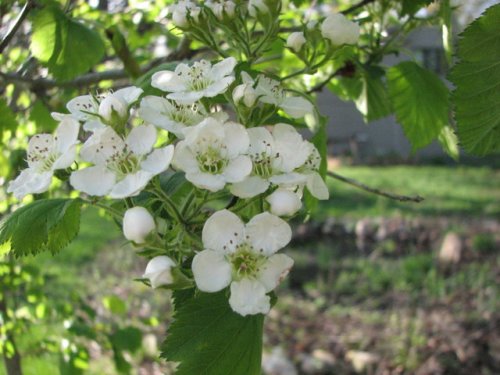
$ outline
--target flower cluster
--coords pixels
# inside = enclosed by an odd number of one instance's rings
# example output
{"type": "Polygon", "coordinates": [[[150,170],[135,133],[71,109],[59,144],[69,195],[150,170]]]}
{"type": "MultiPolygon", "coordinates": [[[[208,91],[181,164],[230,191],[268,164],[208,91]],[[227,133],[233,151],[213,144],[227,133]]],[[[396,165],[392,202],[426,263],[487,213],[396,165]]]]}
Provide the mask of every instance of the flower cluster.
{"type": "MultiPolygon", "coordinates": [[[[301,209],[304,190],[319,200],[329,199],[328,189],[320,173],[321,156],[314,144],[304,138],[295,125],[304,119],[317,117],[316,109],[307,96],[288,91],[283,83],[265,73],[255,71],[245,64],[238,66],[235,57],[227,57],[215,63],[205,60],[178,64],[174,70],[161,70],[152,75],[151,86],[162,91],[162,95],[144,95],[142,88],[130,87],[94,95],[80,96],[69,101],[66,114],[54,113],[53,117],[60,122],[54,135],[37,134],[28,142],[27,167],[7,188],[20,200],[29,193],[37,194],[48,191],[54,176],[67,181],[93,203],[108,199],[123,199],[122,205],[107,207],[116,215],[123,215],[123,234],[133,245],[147,248],[150,259],[142,279],[154,288],[183,288],[196,286],[201,292],[212,293],[229,288],[229,304],[234,311],[242,315],[267,313],[271,306],[269,293],[277,287],[293,265],[293,259],[277,252],[289,243],[292,231],[286,221],[301,209]],[[188,190],[174,199],[168,195],[176,189],[163,188],[160,176],[181,174],[188,190]],[[215,207],[206,203],[218,199],[215,207]]],[[[172,20],[177,26],[186,30],[208,17],[224,22],[242,12],[258,19],[279,10],[271,0],[251,0],[243,11],[232,1],[207,0],[201,5],[189,0],[182,0],[170,8],[172,20]]],[[[321,34],[334,45],[356,42],[360,28],[340,15],[331,15],[321,24],[321,34]]],[[[307,42],[304,33],[296,32],[288,37],[287,46],[297,54],[307,42]]]]}

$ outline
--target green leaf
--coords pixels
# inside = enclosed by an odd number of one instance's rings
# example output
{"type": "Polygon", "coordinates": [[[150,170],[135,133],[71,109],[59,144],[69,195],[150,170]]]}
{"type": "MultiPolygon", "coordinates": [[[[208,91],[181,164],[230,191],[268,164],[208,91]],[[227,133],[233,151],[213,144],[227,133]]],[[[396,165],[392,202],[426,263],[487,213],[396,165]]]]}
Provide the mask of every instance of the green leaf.
{"type": "Polygon", "coordinates": [[[442,147],[445,152],[451,157],[455,160],[458,160],[459,156],[459,152],[458,139],[453,129],[449,126],[445,126],[441,131],[438,136],[438,140],[442,147]]]}
{"type": "Polygon", "coordinates": [[[500,151],[500,33],[500,4],[491,7],[479,18],[469,25],[460,36],[457,55],[460,60],[454,67],[450,75],[450,79],[455,86],[451,99],[454,109],[454,113],[461,145],[470,153],[480,156],[500,151]]]}
{"type": "Polygon", "coordinates": [[[16,257],[25,256],[30,254],[35,255],[44,251],[50,251],[54,254],[69,244],[79,232],[81,200],[77,199],[45,199],[33,202],[18,209],[4,220],[0,225],[0,245],[10,242],[10,250],[16,257]]]}
{"type": "Polygon", "coordinates": [[[15,115],[12,111],[8,106],[6,101],[4,99],[0,99],[0,137],[4,131],[15,131],[18,125],[15,115]]]}
{"type": "Polygon", "coordinates": [[[388,98],[387,89],[383,80],[384,70],[376,67],[372,67],[364,71],[361,76],[362,88],[359,96],[355,102],[358,109],[363,115],[365,122],[369,122],[388,116],[391,112],[391,110],[388,98]]]}
{"type": "Polygon", "coordinates": [[[54,120],[51,115],[49,109],[45,106],[41,100],[37,100],[34,104],[29,116],[29,119],[36,124],[37,132],[41,133],[42,132],[50,132],[54,131],[57,125],[57,121],[54,120]]]}
{"type": "Polygon", "coordinates": [[[104,45],[102,39],[96,31],[90,29],[81,23],[70,18],[57,6],[53,5],[40,10],[35,16],[33,22],[33,34],[31,44],[31,49],[34,55],[38,60],[47,65],[51,74],[59,80],[68,80],[73,78],[78,75],[86,72],[101,60],[105,51],[104,45]]]}
{"type": "Polygon", "coordinates": [[[122,315],[126,314],[127,310],[127,308],[125,302],[120,298],[114,295],[109,295],[111,296],[105,296],[102,300],[103,304],[106,308],[107,309],[114,314],[118,315],[122,315]]]}
{"type": "Polygon", "coordinates": [[[109,338],[111,343],[115,350],[124,351],[128,351],[132,353],[136,351],[141,348],[142,344],[142,334],[141,330],[135,327],[129,326],[116,330],[109,338]]]}
{"type": "Polygon", "coordinates": [[[414,151],[427,145],[438,136],[444,126],[448,125],[448,113],[449,109],[448,94],[448,89],[438,76],[428,70],[422,68],[415,63],[407,61],[390,68],[387,72],[389,95],[398,121],[402,126],[406,136],[411,143],[414,151]]]}
{"type": "Polygon", "coordinates": [[[260,314],[243,317],[231,310],[225,291],[216,293],[199,293],[196,297],[182,301],[176,309],[175,320],[170,327],[168,336],[162,348],[162,356],[170,361],[181,362],[175,375],[190,375],[194,374],[215,375],[225,374],[238,375],[261,375],[262,338],[264,316],[260,314]]]}
{"type": "Polygon", "coordinates": [[[433,2],[435,0],[403,0],[402,3],[402,15],[412,15],[416,13],[417,11],[433,2]]]}

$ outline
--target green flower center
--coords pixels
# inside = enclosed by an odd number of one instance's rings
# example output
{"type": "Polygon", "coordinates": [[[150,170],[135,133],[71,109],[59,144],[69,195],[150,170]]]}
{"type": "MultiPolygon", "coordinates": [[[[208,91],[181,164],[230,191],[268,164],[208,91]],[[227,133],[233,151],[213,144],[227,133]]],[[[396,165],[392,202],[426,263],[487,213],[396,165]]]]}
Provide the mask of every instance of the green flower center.
{"type": "Polygon", "coordinates": [[[207,173],[216,175],[222,173],[228,164],[228,160],[221,153],[220,148],[208,146],[204,151],[197,154],[196,158],[198,162],[201,171],[207,173]]]}
{"type": "Polygon", "coordinates": [[[108,168],[116,173],[118,179],[123,179],[126,175],[134,173],[140,170],[140,165],[141,159],[131,152],[126,152],[126,151],[120,154],[118,153],[114,154],[107,160],[108,164],[108,168]]]}
{"type": "Polygon", "coordinates": [[[229,255],[229,259],[232,266],[233,275],[233,279],[238,280],[245,278],[255,278],[266,261],[266,257],[260,254],[255,252],[252,246],[247,243],[242,244],[237,246],[236,252],[229,255]]]}

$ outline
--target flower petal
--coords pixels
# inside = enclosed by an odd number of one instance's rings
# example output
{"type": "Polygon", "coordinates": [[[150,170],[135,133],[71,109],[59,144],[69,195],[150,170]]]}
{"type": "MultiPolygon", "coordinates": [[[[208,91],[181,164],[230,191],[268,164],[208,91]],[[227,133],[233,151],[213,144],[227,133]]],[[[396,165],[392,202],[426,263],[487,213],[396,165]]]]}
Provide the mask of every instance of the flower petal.
{"type": "Polygon", "coordinates": [[[91,162],[95,164],[106,164],[108,159],[113,155],[122,152],[125,146],[125,142],[111,127],[107,126],[104,128],[95,130],[93,134],[89,137],[80,150],[80,157],[85,161],[91,162]]]}
{"type": "Polygon", "coordinates": [[[233,57],[229,57],[224,59],[216,64],[212,66],[210,76],[211,74],[211,78],[215,81],[218,81],[224,77],[231,74],[232,73],[237,62],[235,58],[233,57]]]}
{"type": "Polygon", "coordinates": [[[240,182],[251,173],[252,169],[252,161],[247,155],[241,155],[231,160],[225,169],[223,174],[226,182],[233,183],[240,182]]]}
{"type": "Polygon", "coordinates": [[[153,74],[151,81],[152,86],[166,92],[175,92],[182,91],[186,90],[186,86],[184,81],[179,75],[174,72],[170,71],[160,71],[153,74]]]}
{"type": "Polygon", "coordinates": [[[48,190],[50,186],[52,179],[52,172],[50,171],[43,173],[36,173],[32,168],[27,168],[22,171],[16,179],[10,182],[7,191],[9,193],[13,193],[17,199],[22,200],[26,195],[31,194],[37,194],[42,193],[48,190]]]}
{"type": "Polygon", "coordinates": [[[266,198],[266,201],[271,205],[270,209],[272,214],[279,216],[289,216],[295,214],[302,207],[302,203],[300,198],[298,194],[292,191],[283,188],[279,188],[266,198]]]}
{"type": "Polygon", "coordinates": [[[60,123],[56,131],[55,138],[56,148],[60,153],[64,153],[77,143],[77,140],[80,126],[79,122],[69,117],[65,117],[60,123]]]}
{"type": "Polygon", "coordinates": [[[275,140],[275,150],[280,156],[280,169],[285,172],[291,172],[305,163],[310,154],[310,147],[308,142],[304,140],[301,134],[293,127],[287,124],[280,123],[273,127],[273,136],[275,140]]]}
{"type": "Polygon", "coordinates": [[[114,185],[109,194],[109,198],[118,199],[135,196],[139,194],[143,190],[154,175],[152,173],[145,171],[141,170],[135,173],[127,175],[124,179],[114,185]]]}
{"type": "Polygon", "coordinates": [[[288,173],[280,174],[273,176],[269,177],[270,182],[277,185],[287,187],[292,187],[305,184],[307,180],[307,175],[295,172],[291,172],[293,173],[288,173]]]}
{"type": "Polygon", "coordinates": [[[162,148],[155,149],[151,154],[149,154],[145,160],[141,162],[141,169],[142,169],[156,175],[165,171],[169,167],[173,157],[174,153],[174,145],[169,145],[162,148]]]}
{"type": "Polygon", "coordinates": [[[267,212],[264,212],[253,217],[247,224],[245,228],[246,234],[250,243],[251,243],[255,250],[260,252],[265,255],[269,256],[285,246],[290,242],[292,235],[292,231],[288,223],[280,218],[267,212]]]}
{"type": "Polygon", "coordinates": [[[231,266],[222,253],[210,250],[203,250],[195,255],[192,264],[192,271],[198,289],[205,292],[216,292],[222,290],[230,284],[231,280],[231,266]]]}
{"type": "Polygon", "coordinates": [[[314,108],[311,102],[304,98],[299,96],[294,97],[287,97],[280,106],[287,114],[293,118],[300,118],[304,116],[309,113],[313,113],[314,108]]]}
{"type": "Polygon", "coordinates": [[[242,221],[236,214],[224,209],[215,213],[206,221],[202,231],[202,240],[205,248],[225,253],[230,253],[234,251],[237,245],[244,241],[245,237],[245,227],[242,221]]]}
{"type": "Polygon", "coordinates": [[[243,279],[240,281],[235,281],[231,283],[231,293],[229,303],[232,309],[239,314],[243,316],[258,314],[260,313],[265,314],[269,312],[270,308],[270,297],[266,295],[265,287],[259,282],[255,280],[243,279]]]}
{"type": "Polygon", "coordinates": [[[294,263],[293,259],[288,256],[284,254],[275,254],[268,258],[266,263],[264,264],[258,277],[258,281],[259,281],[265,286],[266,293],[271,291],[275,289],[279,284],[286,276],[292,267],[294,263]]]}
{"type": "Polygon", "coordinates": [[[192,91],[188,92],[182,91],[184,92],[174,92],[170,94],[167,95],[167,98],[175,101],[181,104],[192,104],[201,99],[204,95],[203,91],[192,91]]]}
{"type": "Polygon", "coordinates": [[[175,262],[167,256],[157,256],[149,261],[146,267],[146,269],[142,277],[145,278],[150,279],[150,281],[152,288],[156,288],[160,286],[172,284],[173,283],[173,279],[171,271],[171,268],[176,266],[175,262]]]}
{"type": "Polygon", "coordinates": [[[103,196],[107,194],[115,184],[115,177],[114,173],[108,171],[105,166],[97,165],[73,172],[70,177],[70,183],[75,189],[90,195],[99,196],[103,196]]]}
{"type": "Polygon", "coordinates": [[[217,81],[216,81],[206,88],[203,92],[203,96],[208,97],[213,97],[221,93],[225,92],[235,79],[235,78],[231,76],[229,77],[225,77],[217,81]]]}
{"type": "Polygon", "coordinates": [[[258,176],[250,176],[240,182],[233,183],[229,189],[232,194],[240,198],[250,198],[262,193],[266,191],[269,186],[269,181],[265,180],[258,176]]]}
{"type": "Polygon", "coordinates": [[[268,154],[272,154],[272,150],[274,149],[274,139],[269,130],[264,127],[257,127],[253,128],[247,129],[250,141],[250,146],[247,154],[253,155],[254,154],[259,155],[263,153],[268,154]]]}
{"type": "Polygon", "coordinates": [[[71,165],[74,161],[76,157],[76,144],[73,144],[72,146],[58,157],[52,166],[52,170],[61,169],[65,169],[71,166],[71,165]]]}
{"type": "Polygon", "coordinates": [[[112,95],[124,101],[129,105],[137,100],[143,92],[144,91],[140,88],[133,86],[129,86],[131,87],[127,87],[117,90],[116,92],[112,93],[112,95]]]}
{"type": "Polygon", "coordinates": [[[228,122],[223,125],[224,131],[224,141],[229,158],[233,158],[239,155],[247,152],[250,143],[250,139],[248,134],[244,126],[240,124],[232,122],[228,122]]]}
{"type": "Polygon", "coordinates": [[[199,171],[198,163],[193,153],[185,141],[181,141],[176,146],[172,162],[176,169],[184,170],[186,173],[191,172],[195,172],[199,171]]]}
{"type": "Polygon", "coordinates": [[[97,101],[90,95],[82,95],[84,96],[79,96],[69,101],[66,106],[70,113],[75,116],[78,120],[83,121],[95,117],[88,113],[98,113],[98,105],[97,101]]]}
{"type": "Polygon", "coordinates": [[[153,125],[142,125],[132,129],[127,137],[126,142],[129,148],[134,154],[139,155],[144,155],[149,153],[152,149],[155,143],[157,138],[157,134],[156,129],[153,125]]]}
{"type": "Polygon", "coordinates": [[[208,190],[212,192],[216,192],[224,188],[226,183],[224,177],[221,175],[214,175],[197,171],[193,172],[187,172],[185,177],[189,181],[198,187],[208,190]]]}
{"type": "Polygon", "coordinates": [[[329,199],[329,191],[324,181],[318,173],[314,172],[309,174],[307,179],[307,183],[306,185],[310,193],[315,197],[320,200],[325,200],[329,199]]]}
{"type": "Polygon", "coordinates": [[[36,134],[29,140],[27,153],[28,155],[28,163],[29,167],[34,167],[48,158],[50,154],[54,151],[54,147],[55,145],[53,136],[49,134],[36,134]]]}

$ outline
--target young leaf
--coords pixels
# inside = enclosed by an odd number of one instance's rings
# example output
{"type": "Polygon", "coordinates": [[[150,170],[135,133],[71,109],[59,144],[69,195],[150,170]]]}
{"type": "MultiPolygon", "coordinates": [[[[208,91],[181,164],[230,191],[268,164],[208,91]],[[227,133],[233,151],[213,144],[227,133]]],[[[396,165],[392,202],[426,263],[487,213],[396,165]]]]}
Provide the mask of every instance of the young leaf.
{"type": "Polygon", "coordinates": [[[231,310],[225,291],[217,293],[200,293],[193,298],[183,301],[177,308],[175,315],[175,320],[170,327],[168,336],[162,348],[162,356],[170,361],[181,362],[175,375],[190,375],[194,374],[215,375],[225,374],[238,375],[261,375],[261,360],[263,325],[264,316],[260,314],[243,317],[231,310]]]}
{"type": "Polygon", "coordinates": [[[437,137],[444,126],[448,125],[448,113],[449,109],[448,94],[448,89],[438,76],[428,70],[422,68],[413,62],[407,61],[392,67],[387,71],[387,76],[390,99],[398,121],[401,125],[414,150],[424,147],[437,137]]]}
{"type": "Polygon", "coordinates": [[[438,140],[441,146],[446,153],[455,160],[458,160],[459,154],[458,139],[453,129],[449,126],[445,126],[441,131],[438,136],[438,140]]]}
{"type": "Polygon", "coordinates": [[[388,116],[391,112],[391,110],[388,98],[387,89],[382,79],[384,74],[383,70],[377,67],[373,67],[364,71],[361,76],[362,88],[360,95],[355,102],[358,109],[363,115],[365,122],[369,122],[388,116]]]}
{"type": "Polygon", "coordinates": [[[0,225],[0,245],[10,242],[10,251],[17,257],[36,254],[45,251],[50,251],[54,254],[69,244],[79,232],[81,200],[77,199],[45,199],[33,202],[18,209],[4,220],[0,225]]]}
{"type": "Polygon", "coordinates": [[[449,78],[456,87],[452,94],[452,102],[454,109],[454,114],[458,130],[458,134],[461,144],[470,153],[480,156],[500,151],[500,48],[500,4],[488,8],[483,15],[468,26],[460,36],[458,47],[458,57],[460,61],[454,66],[449,78]]]}

